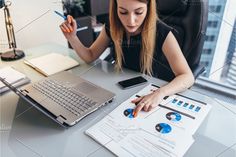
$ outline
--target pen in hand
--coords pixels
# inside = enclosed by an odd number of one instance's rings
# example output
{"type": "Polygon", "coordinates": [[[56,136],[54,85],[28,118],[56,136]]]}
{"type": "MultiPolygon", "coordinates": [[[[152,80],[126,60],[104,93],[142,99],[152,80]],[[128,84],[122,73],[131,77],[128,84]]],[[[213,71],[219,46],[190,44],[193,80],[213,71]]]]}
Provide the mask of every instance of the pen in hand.
{"type": "Polygon", "coordinates": [[[57,11],[53,11],[58,15],[60,16],[65,20],[67,20],[67,17],[57,11]]]}
{"type": "Polygon", "coordinates": [[[138,104],[139,104],[143,97],[139,95],[136,95],[137,98],[142,98],[140,100],[135,102],[133,99],[132,103],[134,103],[136,107],[135,106],[135,110],[134,108],[132,115],[133,113],[134,118],[137,117],[138,113],[136,110],[138,104]]]}
{"type": "MultiPolygon", "coordinates": [[[[67,20],[67,17],[60,13],[61,12],[55,11],[54,11],[57,15],[61,16],[64,20],[67,20]]],[[[80,27],[81,27],[78,23],[76,24],[80,27]]]]}

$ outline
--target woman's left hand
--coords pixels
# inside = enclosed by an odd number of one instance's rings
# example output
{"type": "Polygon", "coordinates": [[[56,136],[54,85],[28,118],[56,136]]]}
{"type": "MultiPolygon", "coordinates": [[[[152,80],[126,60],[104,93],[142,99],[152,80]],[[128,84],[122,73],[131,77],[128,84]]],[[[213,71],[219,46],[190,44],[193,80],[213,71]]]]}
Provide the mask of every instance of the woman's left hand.
{"type": "Polygon", "coordinates": [[[158,90],[156,90],[149,94],[141,97],[131,101],[133,102],[131,103],[135,103],[136,105],[136,109],[135,107],[133,114],[135,118],[141,110],[143,110],[147,112],[150,111],[157,106],[158,106],[163,99],[164,98],[164,94],[163,94],[158,90]]]}

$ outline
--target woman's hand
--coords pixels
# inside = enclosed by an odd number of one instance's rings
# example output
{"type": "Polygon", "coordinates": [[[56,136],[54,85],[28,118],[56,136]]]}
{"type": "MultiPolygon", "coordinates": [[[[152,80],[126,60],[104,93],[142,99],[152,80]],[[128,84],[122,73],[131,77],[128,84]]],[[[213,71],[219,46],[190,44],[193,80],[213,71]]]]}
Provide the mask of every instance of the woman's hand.
{"type": "Polygon", "coordinates": [[[61,29],[64,35],[67,39],[71,37],[76,36],[77,24],[73,17],[70,15],[68,15],[67,18],[66,22],[65,20],[60,26],[60,30],[61,29]]]}
{"type": "Polygon", "coordinates": [[[150,111],[157,106],[158,106],[163,99],[165,95],[159,90],[156,90],[151,93],[147,95],[141,97],[131,101],[133,102],[131,103],[135,103],[136,105],[136,109],[135,107],[133,114],[135,118],[141,110],[143,110],[147,112],[150,111]]]}

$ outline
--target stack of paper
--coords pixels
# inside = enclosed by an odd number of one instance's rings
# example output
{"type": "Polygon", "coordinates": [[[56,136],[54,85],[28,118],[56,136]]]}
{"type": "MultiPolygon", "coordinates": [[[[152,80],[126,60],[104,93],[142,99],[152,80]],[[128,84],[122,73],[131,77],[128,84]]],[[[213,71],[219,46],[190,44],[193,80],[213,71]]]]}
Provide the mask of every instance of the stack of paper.
{"type": "Polygon", "coordinates": [[[59,54],[53,53],[52,53],[39,57],[31,59],[28,60],[27,58],[24,62],[24,63],[30,66],[44,75],[47,76],[69,69],[75,66],[79,65],[79,63],[75,60],[68,56],[66,56],[59,54]]]}
{"type": "MultiPolygon", "coordinates": [[[[10,84],[11,84],[15,87],[18,87],[19,86],[27,83],[31,81],[23,74],[16,70],[11,67],[6,67],[1,69],[0,70],[0,77],[4,79],[10,84]]],[[[1,81],[0,83],[0,93],[2,93],[8,90],[9,90],[9,88],[5,86],[1,81]]]]}
{"type": "Polygon", "coordinates": [[[194,140],[192,136],[196,131],[207,115],[211,108],[211,105],[179,95],[175,95],[167,97],[154,109],[152,111],[148,112],[141,111],[136,118],[132,113],[135,105],[130,101],[140,96],[149,94],[158,88],[154,85],[148,85],[147,87],[131,97],[120,105],[99,122],[87,130],[86,133],[95,140],[103,145],[118,156],[156,157],[156,156],[167,157],[182,157],[194,142],[194,140]]]}

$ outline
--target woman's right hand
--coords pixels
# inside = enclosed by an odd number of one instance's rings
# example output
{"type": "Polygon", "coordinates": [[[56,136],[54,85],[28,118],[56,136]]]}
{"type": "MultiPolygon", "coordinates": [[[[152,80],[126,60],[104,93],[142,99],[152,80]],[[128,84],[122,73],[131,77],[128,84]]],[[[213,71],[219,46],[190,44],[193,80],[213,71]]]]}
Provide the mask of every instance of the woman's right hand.
{"type": "Polygon", "coordinates": [[[74,18],[70,15],[67,16],[67,20],[66,20],[60,25],[60,29],[61,29],[64,35],[67,39],[71,37],[76,36],[77,28],[77,24],[74,18]]]}

